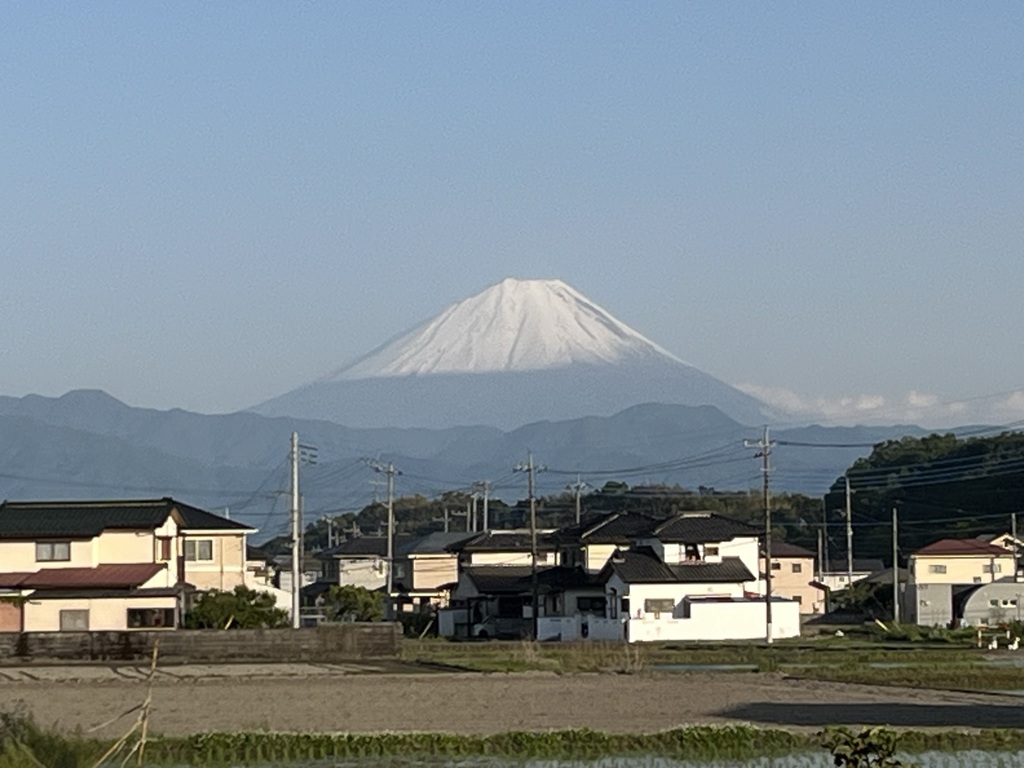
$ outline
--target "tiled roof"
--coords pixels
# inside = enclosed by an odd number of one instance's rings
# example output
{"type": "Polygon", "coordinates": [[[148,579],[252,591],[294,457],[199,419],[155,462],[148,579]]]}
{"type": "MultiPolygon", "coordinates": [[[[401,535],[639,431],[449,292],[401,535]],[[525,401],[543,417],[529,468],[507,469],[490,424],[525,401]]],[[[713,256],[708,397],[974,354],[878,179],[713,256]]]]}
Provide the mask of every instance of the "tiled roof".
{"type": "Polygon", "coordinates": [[[639,513],[619,512],[610,514],[599,520],[563,530],[559,537],[562,542],[579,542],[585,544],[627,544],[638,539],[654,538],[667,543],[697,544],[726,541],[739,537],[755,537],[760,532],[754,526],[711,512],[680,512],[669,517],[658,518],[639,513]]]}
{"type": "Polygon", "coordinates": [[[723,558],[721,562],[708,562],[700,561],[677,564],[665,564],[651,548],[643,547],[634,550],[618,551],[609,561],[605,571],[613,572],[626,583],[736,583],[753,581],[754,577],[740,559],[732,557],[723,558]]]}
{"type": "MultiPolygon", "coordinates": [[[[462,540],[448,547],[449,551],[468,552],[531,552],[531,534],[529,530],[518,529],[512,530],[499,530],[485,531],[462,540]]],[[[554,531],[538,531],[537,540],[538,551],[547,552],[555,551],[557,547],[554,531]]]]}
{"type": "Polygon", "coordinates": [[[1007,556],[1013,553],[1004,548],[978,539],[942,539],[917,550],[913,555],[974,555],[1007,556]]]}
{"type": "MultiPolygon", "coordinates": [[[[387,551],[387,536],[357,536],[319,553],[321,559],[332,557],[371,556],[386,557],[387,551]]],[[[396,554],[403,547],[413,541],[413,537],[401,534],[396,536],[393,545],[396,554]]]]}
{"type": "Polygon", "coordinates": [[[182,503],[166,497],[163,501],[176,508],[183,517],[183,530],[231,530],[256,532],[252,527],[230,519],[212,513],[193,506],[182,503]]]}
{"type": "Polygon", "coordinates": [[[396,549],[399,556],[405,557],[417,555],[440,554],[450,554],[450,547],[475,535],[467,532],[448,533],[442,532],[433,532],[425,536],[412,539],[396,549]]]}
{"type": "Polygon", "coordinates": [[[531,568],[527,566],[468,566],[462,571],[481,594],[517,594],[531,590],[531,568]]]}
{"type": "Polygon", "coordinates": [[[759,532],[752,526],[734,519],[708,512],[683,512],[671,518],[656,528],[653,535],[663,542],[698,544],[728,541],[738,537],[756,537],[759,532]]]}
{"type": "Polygon", "coordinates": [[[120,588],[127,589],[139,587],[166,567],[164,564],[148,563],[137,564],[108,564],[90,568],[49,568],[30,573],[6,574],[0,575],[0,587],[24,589],[81,588],[86,589],[120,588]]]}
{"type": "MultiPolygon", "coordinates": [[[[771,546],[771,556],[774,558],[816,558],[815,553],[805,548],[782,541],[777,541],[773,539],[771,546]]],[[[763,546],[760,554],[764,554],[763,546]]]]}
{"type": "Polygon", "coordinates": [[[0,507],[0,538],[12,539],[65,537],[74,538],[94,538],[106,530],[152,530],[162,525],[175,508],[182,516],[185,530],[253,530],[249,527],[169,498],[150,500],[4,502],[0,507]]]}
{"type": "MultiPolygon", "coordinates": [[[[463,572],[473,583],[478,591],[483,594],[521,594],[532,590],[531,570],[529,566],[466,566],[463,572]]],[[[581,568],[557,566],[538,569],[537,574],[538,591],[545,593],[575,588],[599,587],[603,582],[599,574],[589,573],[581,568]]]]}

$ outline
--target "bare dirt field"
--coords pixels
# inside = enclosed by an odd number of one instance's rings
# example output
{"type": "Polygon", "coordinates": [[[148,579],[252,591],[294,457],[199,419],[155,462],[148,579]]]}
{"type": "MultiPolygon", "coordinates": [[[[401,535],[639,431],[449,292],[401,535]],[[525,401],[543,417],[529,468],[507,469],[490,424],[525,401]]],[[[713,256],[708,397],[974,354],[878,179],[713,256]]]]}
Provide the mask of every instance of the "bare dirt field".
{"type": "MultiPolygon", "coordinates": [[[[698,723],[748,723],[777,727],[817,728],[829,724],[877,724],[921,728],[1024,728],[1024,700],[1005,696],[863,686],[787,679],[779,675],[711,673],[600,675],[414,673],[402,674],[355,665],[205,665],[161,668],[154,686],[152,730],[171,735],[205,731],[282,730],[334,732],[429,731],[482,734],[512,730],[543,730],[585,727],[616,732],[649,732],[698,723]]],[[[0,667],[0,711],[22,702],[42,725],[86,729],[109,720],[144,699],[147,669],[136,667],[0,667]]],[[[115,735],[125,730],[125,719],[100,731],[98,735],[115,735]]]]}

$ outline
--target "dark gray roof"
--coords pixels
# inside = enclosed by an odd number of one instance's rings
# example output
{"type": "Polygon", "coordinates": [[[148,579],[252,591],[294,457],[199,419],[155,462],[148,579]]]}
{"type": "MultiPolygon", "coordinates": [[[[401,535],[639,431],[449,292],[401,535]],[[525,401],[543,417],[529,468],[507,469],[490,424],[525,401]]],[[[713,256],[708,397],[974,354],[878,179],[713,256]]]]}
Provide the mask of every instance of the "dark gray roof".
{"type": "MultiPolygon", "coordinates": [[[[323,550],[318,554],[321,559],[333,557],[337,558],[363,556],[368,557],[374,556],[381,557],[387,557],[387,536],[355,536],[333,547],[323,550]]],[[[404,546],[408,545],[413,540],[411,536],[400,534],[395,537],[393,546],[396,553],[404,546]]]]}
{"type": "Polygon", "coordinates": [[[527,566],[468,566],[463,569],[463,573],[473,584],[479,593],[488,595],[503,594],[519,594],[531,590],[531,568],[527,566]]]}
{"type": "Polygon", "coordinates": [[[183,519],[183,528],[187,530],[239,530],[256,531],[252,527],[209,512],[193,506],[181,503],[169,498],[161,500],[177,508],[183,519]]]}
{"type": "MultiPolygon", "coordinates": [[[[771,556],[775,558],[816,558],[815,553],[808,549],[782,541],[772,540],[771,547],[771,556]]],[[[761,555],[765,554],[763,545],[761,549],[761,555]]]]}
{"type": "MultiPolygon", "coordinates": [[[[475,586],[480,593],[489,595],[510,594],[522,594],[532,591],[531,570],[529,566],[504,566],[486,565],[484,566],[468,566],[463,569],[463,573],[475,586]]],[[[538,590],[545,593],[590,587],[600,588],[603,583],[601,575],[587,572],[581,568],[557,566],[537,569],[538,590]]]]}
{"type": "Polygon", "coordinates": [[[149,500],[5,502],[0,506],[0,539],[52,537],[91,538],[99,535],[106,530],[152,530],[163,524],[174,508],[182,515],[184,528],[194,530],[253,530],[247,526],[165,497],[161,499],[149,500]]]}
{"type": "Polygon", "coordinates": [[[658,518],[639,513],[621,512],[611,513],[598,520],[563,529],[558,538],[562,543],[603,544],[628,544],[638,539],[653,538],[669,543],[698,544],[726,541],[742,536],[749,537],[758,536],[758,528],[713,512],[696,511],[678,513],[669,517],[658,518]]]}
{"type": "Polygon", "coordinates": [[[723,558],[721,562],[710,562],[698,561],[679,564],[665,564],[651,548],[642,547],[634,550],[618,551],[609,561],[604,570],[605,578],[613,572],[626,583],[737,583],[753,581],[754,577],[739,558],[731,557],[723,558]]]}
{"type": "Polygon", "coordinates": [[[439,554],[449,554],[452,547],[476,534],[466,532],[448,533],[442,532],[434,532],[422,537],[416,538],[406,542],[400,547],[396,548],[396,555],[406,557],[414,555],[439,554]]]}
{"type": "MultiPolygon", "coordinates": [[[[531,552],[531,535],[529,530],[499,530],[486,531],[473,535],[467,539],[463,539],[448,547],[449,551],[458,552],[531,552]]],[[[554,532],[538,532],[537,539],[538,551],[551,552],[558,549],[554,532]]]]}
{"type": "Polygon", "coordinates": [[[685,512],[674,516],[658,526],[652,534],[662,542],[698,544],[728,541],[738,537],[755,537],[759,534],[756,528],[748,524],[710,512],[685,512]]]}

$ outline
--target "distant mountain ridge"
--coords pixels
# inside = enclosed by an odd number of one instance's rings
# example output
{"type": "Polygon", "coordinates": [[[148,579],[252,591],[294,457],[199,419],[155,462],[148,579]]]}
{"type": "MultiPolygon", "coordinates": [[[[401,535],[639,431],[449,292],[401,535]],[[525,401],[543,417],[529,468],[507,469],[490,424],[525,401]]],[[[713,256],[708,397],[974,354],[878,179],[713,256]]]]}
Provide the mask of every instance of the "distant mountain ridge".
{"type": "Polygon", "coordinates": [[[540,420],[558,421],[588,416],[609,416],[633,405],[652,403],[713,406],[743,424],[758,424],[777,420],[778,415],[758,400],[688,364],[617,319],[561,280],[506,280],[460,302],[332,374],[253,407],[252,411],[265,415],[327,420],[356,427],[443,427],[473,425],[495,426],[507,430],[540,420]]]}
{"type": "MultiPolygon", "coordinates": [[[[353,429],[328,422],[266,417],[246,412],[221,415],[133,408],[99,391],[73,391],[61,397],[0,397],[0,499],[127,498],[173,495],[208,509],[230,509],[232,515],[272,536],[287,526],[288,440],[292,430],[319,449],[320,465],[302,470],[307,517],[365,506],[372,498],[371,473],[360,461],[368,456],[393,461],[405,473],[397,483],[397,493],[433,496],[480,480],[504,478],[494,494],[511,502],[526,495],[520,479],[510,480],[512,467],[530,451],[551,470],[538,476],[539,493],[559,493],[577,470],[593,484],[620,478],[632,484],[650,482],[746,490],[759,484],[758,463],[742,444],[743,438],[758,437],[758,430],[742,426],[711,406],[639,405],[609,416],[529,424],[509,432],[489,427],[452,428],[447,430],[353,429]]],[[[779,447],[772,488],[820,494],[856,457],[869,454],[870,448],[829,449],[779,447]]],[[[780,440],[858,445],[925,432],[913,427],[832,428],[812,427],[774,432],[780,440]]]]}

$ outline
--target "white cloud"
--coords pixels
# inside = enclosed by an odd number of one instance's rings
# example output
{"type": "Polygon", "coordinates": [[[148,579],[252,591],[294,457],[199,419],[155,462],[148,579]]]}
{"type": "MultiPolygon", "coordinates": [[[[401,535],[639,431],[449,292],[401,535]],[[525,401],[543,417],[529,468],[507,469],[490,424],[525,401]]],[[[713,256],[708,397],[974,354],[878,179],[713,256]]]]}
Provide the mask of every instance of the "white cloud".
{"type": "Polygon", "coordinates": [[[905,396],[890,398],[880,394],[868,393],[831,397],[804,395],[789,389],[766,387],[754,384],[739,384],[737,388],[797,420],[837,425],[910,423],[927,428],[946,428],[970,424],[1002,425],[1024,420],[1024,390],[965,401],[942,402],[938,395],[911,389],[905,396]]]}

